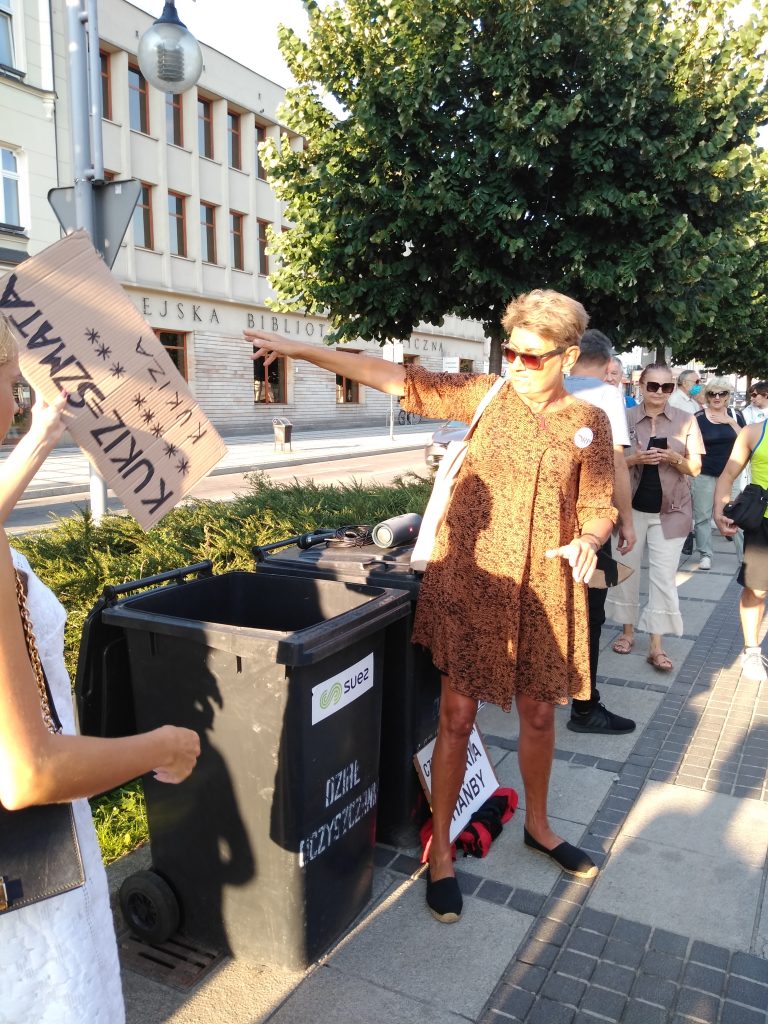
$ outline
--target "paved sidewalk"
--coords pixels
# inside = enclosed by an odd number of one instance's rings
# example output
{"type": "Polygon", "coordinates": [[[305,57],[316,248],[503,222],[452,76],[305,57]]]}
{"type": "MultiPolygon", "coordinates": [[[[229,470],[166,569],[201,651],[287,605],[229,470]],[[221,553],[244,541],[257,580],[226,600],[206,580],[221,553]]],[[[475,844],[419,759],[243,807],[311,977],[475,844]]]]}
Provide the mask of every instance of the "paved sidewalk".
{"type": "MultiPolygon", "coordinates": [[[[224,438],[228,451],[208,476],[250,472],[284,467],[296,464],[336,460],[383,452],[413,450],[424,447],[439,423],[435,421],[425,421],[417,425],[394,426],[394,438],[390,438],[388,425],[340,430],[294,430],[291,447],[276,445],[272,437],[266,434],[229,436],[224,438]]],[[[89,462],[78,447],[58,447],[51,453],[26,490],[21,500],[81,493],[89,489],[89,462]]],[[[7,448],[0,456],[0,463],[7,454],[7,448]]]]}
{"type": "MultiPolygon", "coordinates": [[[[740,680],[738,662],[741,645],[733,547],[718,536],[712,572],[697,572],[695,558],[683,563],[678,576],[686,635],[664,641],[676,669],[664,676],[647,665],[642,633],[632,655],[618,656],[609,649],[619,627],[604,627],[600,689],[607,706],[638,720],[635,734],[601,739],[567,732],[567,708],[557,712],[556,758],[551,782],[551,811],[557,831],[588,849],[602,868],[594,881],[573,880],[522,843],[522,805],[484,860],[462,859],[457,865],[466,905],[461,922],[448,926],[435,922],[424,907],[424,883],[414,852],[377,846],[374,899],[356,924],[325,958],[301,975],[242,961],[226,962],[185,995],[127,970],[124,974],[129,1024],[310,1024],[331,1019],[335,1024],[606,1024],[765,1024],[768,1019],[768,769],[768,687],[740,680]]],[[[517,719],[488,705],[478,718],[501,782],[522,791],[516,759],[517,719]]],[[[112,879],[149,861],[142,851],[110,870],[112,879]]]]}

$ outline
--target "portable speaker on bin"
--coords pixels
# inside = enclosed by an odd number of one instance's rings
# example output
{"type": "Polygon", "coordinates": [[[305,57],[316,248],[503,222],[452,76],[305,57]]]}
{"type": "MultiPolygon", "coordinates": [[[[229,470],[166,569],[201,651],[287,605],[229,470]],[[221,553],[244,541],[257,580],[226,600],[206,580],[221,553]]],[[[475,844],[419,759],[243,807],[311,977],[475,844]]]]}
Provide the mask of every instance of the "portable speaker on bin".
{"type": "Polygon", "coordinates": [[[381,522],[374,527],[371,534],[374,544],[382,548],[392,548],[412,543],[416,540],[422,520],[421,515],[414,513],[407,513],[381,522]]]}

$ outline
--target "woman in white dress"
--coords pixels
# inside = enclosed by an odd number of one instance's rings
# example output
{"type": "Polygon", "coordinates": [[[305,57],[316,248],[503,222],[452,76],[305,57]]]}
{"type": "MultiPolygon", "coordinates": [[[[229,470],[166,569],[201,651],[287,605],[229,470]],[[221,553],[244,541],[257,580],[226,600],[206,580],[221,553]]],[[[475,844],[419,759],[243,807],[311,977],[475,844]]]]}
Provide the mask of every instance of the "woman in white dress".
{"type": "MultiPolygon", "coordinates": [[[[0,789],[0,803],[8,812],[40,804],[72,801],[86,881],[82,888],[0,915],[0,1024],[121,1024],[125,1019],[116,943],[103,865],[86,796],[108,790],[151,770],[161,782],[180,783],[191,773],[199,754],[199,738],[193,731],[168,725],[149,733],[122,739],[102,739],[75,736],[70,683],[63,659],[65,610],[32,571],[26,559],[9,547],[4,531],[0,530],[0,789]],[[26,577],[27,603],[39,653],[63,730],[61,734],[50,734],[43,723],[37,686],[24,639],[15,588],[14,567],[26,577]]],[[[30,432],[0,466],[0,512],[3,520],[64,430],[65,394],[54,405],[36,404],[30,432]]],[[[0,316],[0,438],[6,435],[16,410],[12,387],[20,373],[15,344],[5,321],[0,316]]],[[[0,875],[3,843],[0,833],[0,875]]]]}

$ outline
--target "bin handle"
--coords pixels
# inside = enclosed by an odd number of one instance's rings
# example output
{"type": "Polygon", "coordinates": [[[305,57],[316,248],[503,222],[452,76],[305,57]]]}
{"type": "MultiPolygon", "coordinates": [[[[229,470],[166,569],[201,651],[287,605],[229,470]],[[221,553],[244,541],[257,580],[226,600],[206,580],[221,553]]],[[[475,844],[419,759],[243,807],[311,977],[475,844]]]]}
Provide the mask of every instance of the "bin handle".
{"type": "Polygon", "coordinates": [[[173,582],[177,585],[184,584],[186,576],[193,574],[204,576],[213,576],[213,564],[211,560],[205,560],[198,563],[164,572],[159,574],[120,584],[104,586],[102,594],[107,603],[113,602],[117,597],[138,589],[155,585],[159,583],[173,582]]]}
{"type": "Polygon", "coordinates": [[[267,553],[286,546],[296,545],[302,550],[306,550],[325,541],[336,534],[336,529],[322,528],[317,530],[292,537],[266,545],[257,545],[252,548],[252,553],[257,564],[264,563],[267,553]]]}

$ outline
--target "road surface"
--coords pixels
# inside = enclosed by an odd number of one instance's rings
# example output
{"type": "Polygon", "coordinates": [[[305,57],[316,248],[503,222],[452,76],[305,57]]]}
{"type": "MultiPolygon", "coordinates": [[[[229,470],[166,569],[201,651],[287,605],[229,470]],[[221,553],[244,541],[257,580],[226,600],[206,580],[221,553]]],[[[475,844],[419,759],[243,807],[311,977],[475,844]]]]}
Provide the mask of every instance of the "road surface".
{"type": "MultiPolygon", "coordinates": [[[[398,476],[411,471],[424,475],[428,474],[421,449],[416,451],[398,451],[354,457],[347,459],[332,459],[326,462],[297,463],[288,467],[275,468],[264,472],[274,482],[311,480],[328,484],[353,480],[386,484],[398,476]]],[[[56,526],[56,519],[66,517],[88,502],[88,492],[55,497],[21,499],[5,524],[6,532],[10,535],[56,526]]],[[[246,474],[234,473],[207,477],[198,483],[190,492],[190,497],[211,500],[225,500],[248,490],[246,474]]],[[[110,495],[108,506],[111,511],[120,511],[122,503],[110,495]]]]}

